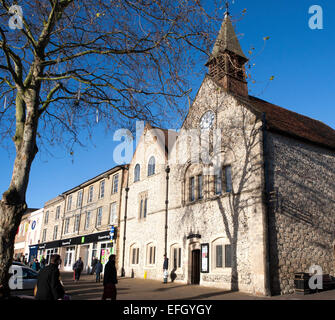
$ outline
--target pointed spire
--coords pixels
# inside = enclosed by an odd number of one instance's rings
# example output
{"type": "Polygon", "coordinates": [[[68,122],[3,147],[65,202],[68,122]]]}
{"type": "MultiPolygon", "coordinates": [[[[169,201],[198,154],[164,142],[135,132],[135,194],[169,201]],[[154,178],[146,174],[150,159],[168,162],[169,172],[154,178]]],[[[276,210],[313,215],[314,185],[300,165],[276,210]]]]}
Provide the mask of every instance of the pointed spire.
{"type": "Polygon", "coordinates": [[[234,53],[247,61],[248,60],[244,54],[242,50],[238,39],[231,21],[229,13],[227,8],[223,22],[209,59],[207,64],[214,58],[218,57],[220,53],[227,51],[234,53]]]}
{"type": "Polygon", "coordinates": [[[226,1],[226,9],[225,16],[211,54],[206,64],[209,69],[209,75],[226,90],[243,96],[248,96],[248,92],[245,69],[245,64],[248,60],[244,54],[241,47],[233,26],[230,18],[228,1],[226,1]]]}

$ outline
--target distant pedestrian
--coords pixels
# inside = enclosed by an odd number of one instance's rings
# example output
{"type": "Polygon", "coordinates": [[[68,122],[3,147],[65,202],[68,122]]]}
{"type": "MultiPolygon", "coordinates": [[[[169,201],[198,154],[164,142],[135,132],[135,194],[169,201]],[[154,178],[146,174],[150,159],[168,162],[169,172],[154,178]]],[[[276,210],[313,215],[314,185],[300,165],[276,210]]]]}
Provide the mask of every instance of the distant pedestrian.
{"type": "Polygon", "coordinates": [[[80,278],[81,273],[84,267],[83,262],[81,259],[81,257],[79,257],[79,258],[75,263],[73,266],[74,273],[75,275],[75,282],[78,282],[80,278]]]}
{"type": "Polygon", "coordinates": [[[117,273],[115,265],[115,255],[109,255],[109,260],[105,266],[103,283],[104,287],[104,291],[103,293],[102,300],[110,299],[112,300],[116,300],[117,290],[116,291],[117,277],[117,273]]]}
{"type": "Polygon", "coordinates": [[[37,259],[35,257],[34,260],[32,264],[32,267],[31,268],[36,271],[38,272],[40,269],[40,265],[37,259]]]}
{"type": "Polygon", "coordinates": [[[42,254],[42,256],[40,262],[40,269],[44,269],[46,265],[46,260],[42,254]]]}
{"type": "Polygon", "coordinates": [[[164,282],[163,282],[164,284],[167,283],[168,277],[168,257],[167,259],[166,254],[164,254],[163,270],[163,276],[164,282]]]}
{"type": "Polygon", "coordinates": [[[103,267],[100,260],[97,260],[97,262],[95,266],[96,279],[97,280],[95,281],[100,283],[100,276],[103,269],[103,267]]]}
{"type": "Polygon", "coordinates": [[[60,276],[59,267],[62,262],[60,256],[56,254],[52,255],[50,260],[50,264],[44,268],[40,271],[38,277],[37,286],[36,299],[41,300],[60,300],[64,298],[65,291],[60,281],[60,276]]]}
{"type": "Polygon", "coordinates": [[[91,264],[92,267],[91,274],[94,274],[95,273],[95,269],[98,262],[98,260],[95,256],[92,261],[92,266],[91,264]]]}

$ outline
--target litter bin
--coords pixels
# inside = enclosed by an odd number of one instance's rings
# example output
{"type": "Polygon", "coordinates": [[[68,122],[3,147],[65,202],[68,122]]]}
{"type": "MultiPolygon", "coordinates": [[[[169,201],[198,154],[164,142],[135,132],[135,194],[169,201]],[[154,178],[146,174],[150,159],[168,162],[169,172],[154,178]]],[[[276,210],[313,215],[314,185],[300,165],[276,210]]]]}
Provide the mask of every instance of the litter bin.
{"type": "Polygon", "coordinates": [[[303,294],[307,294],[311,293],[311,289],[309,287],[309,282],[310,276],[308,273],[300,272],[299,273],[295,273],[294,283],[295,285],[295,292],[298,293],[303,294]]]}

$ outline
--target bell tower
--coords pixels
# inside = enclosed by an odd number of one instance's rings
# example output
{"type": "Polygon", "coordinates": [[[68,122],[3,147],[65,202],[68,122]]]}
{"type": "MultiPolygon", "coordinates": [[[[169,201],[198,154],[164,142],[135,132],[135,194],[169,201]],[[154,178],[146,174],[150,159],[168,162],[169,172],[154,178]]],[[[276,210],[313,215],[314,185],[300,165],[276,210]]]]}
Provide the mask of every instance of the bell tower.
{"type": "Polygon", "coordinates": [[[209,59],[206,64],[209,70],[208,71],[209,75],[227,91],[242,96],[248,96],[248,89],[246,79],[245,64],[248,60],[242,50],[231,21],[228,9],[228,3],[226,4],[227,8],[223,22],[209,59]]]}

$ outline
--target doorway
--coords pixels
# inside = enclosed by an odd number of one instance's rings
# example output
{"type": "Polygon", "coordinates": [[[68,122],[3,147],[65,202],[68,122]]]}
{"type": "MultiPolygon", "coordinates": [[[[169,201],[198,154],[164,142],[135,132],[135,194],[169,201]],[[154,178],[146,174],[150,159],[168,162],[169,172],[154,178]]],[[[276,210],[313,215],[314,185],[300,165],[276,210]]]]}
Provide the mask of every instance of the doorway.
{"type": "Polygon", "coordinates": [[[194,250],[192,250],[192,259],[191,278],[191,284],[199,284],[200,282],[200,250],[198,249],[194,250]]]}

